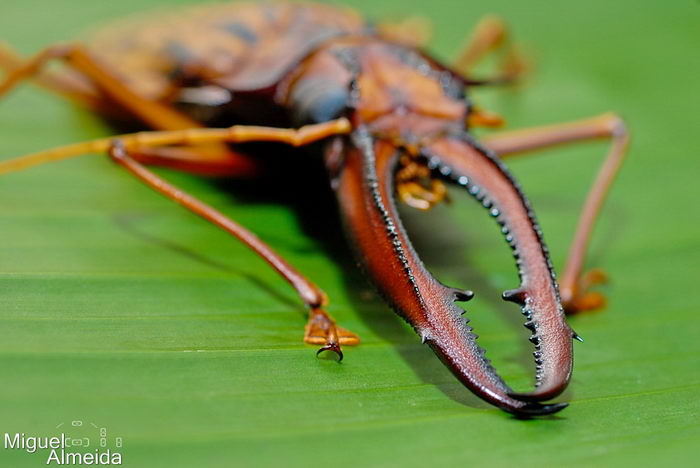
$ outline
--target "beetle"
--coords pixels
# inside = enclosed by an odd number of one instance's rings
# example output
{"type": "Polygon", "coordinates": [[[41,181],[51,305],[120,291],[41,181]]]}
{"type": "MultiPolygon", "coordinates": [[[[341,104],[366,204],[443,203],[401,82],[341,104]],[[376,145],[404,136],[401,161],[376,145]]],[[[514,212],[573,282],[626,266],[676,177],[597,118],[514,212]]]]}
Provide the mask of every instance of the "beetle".
{"type": "Polygon", "coordinates": [[[511,81],[523,67],[512,52],[501,75],[479,80],[470,75],[475,64],[490,51],[508,50],[507,30],[500,18],[483,18],[457,60],[449,66],[424,52],[420,24],[413,22],[373,25],[348,8],[310,3],[242,3],[211,5],[127,20],[98,32],[87,44],[52,45],[26,61],[5,44],[0,49],[0,66],[7,72],[0,84],[0,97],[29,78],[112,121],[139,125],[147,130],[59,147],[0,162],[0,174],[88,153],[108,153],[114,162],[157,191],[235,236],[267,261],[297,292],[310,311],[303,340],[342,357],[342,346],[359,344],[359,336],[337,325],[325,309],[329,301],[325,293],[247,229],[211,207],[162,179],[146,166],[155,165],[207,176],[252,177],[261,171],[260,155],[247,151],[246,142],[278,142],[297,147],[309,145],[309,158],[321,157],[337,200],[346,234],[370,280],[395,311],[403,317],[463,384],[484,400],[521,418],[550,414],[565,408],[568,403],[547,403],[564,391],[572,374],[574,333],[565,320],[565,314],[602,307],[605,298],[588,287],[605,279],[598,269],[583,274],[584,258],[595,220],[626,153],[629,137],[623,120],[613,112],[573,122],[493,134],[477,141],[470,131],[475,126],[497,126],[499,118],[473,105],[466,92],[472,87],[511,81]],[[520,304],[535,348],[536,382],[531,393],[514,393],[490,364],[456,302],[470,300],[473,292],[446,286],[432,276],[417,255],[397,213],[396,197],[410,206],[425,211],[446,198],[445,184],[454,184],[476,199],[497,222],[514,255],[521,285],[503,293],[503,299],[520,304]],[[503,162],[506,157],[560,144],[596,139],[610,139],[609,152],[587,196],[562,278],[558,283],[531,205],[503,162]],[[70,70],[62,73],[43,72],[46,63],[61,59],[70,70]]]}

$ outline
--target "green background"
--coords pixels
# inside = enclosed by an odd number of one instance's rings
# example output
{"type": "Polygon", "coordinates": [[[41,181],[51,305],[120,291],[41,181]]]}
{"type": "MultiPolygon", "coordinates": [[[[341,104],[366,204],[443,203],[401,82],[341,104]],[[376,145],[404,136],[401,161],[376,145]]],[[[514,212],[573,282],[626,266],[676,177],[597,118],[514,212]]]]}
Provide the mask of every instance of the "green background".
{"type": "MultiPolygon", "coordinates": [[[[102,157],[86,157],[3,177],[0,181],[0,433],[55,434],[77,419],[107,427],[110,437],[122,436],[125,466],[346,466],[653,465],[692,464],[700,441],[699,407],[698,222],[698,2],[687,0],[657,2],[443,1],[348,1],[376,19],[419,14],[434,22],[436,37],[430,49],[442,58],[454,57],[477,18],[490,11],[504,16],[534,62],[534,72],[520,89],[476,91],[477,101],[507,117],[510,128],[576,119],[615,109],[628,120],[633,137],[630,155],[596,231],[588,263],[610,272],[609,307],[602,312],[570,319],[573,327],[587,341],[576,344],[576,365],[567,410],[550,418],[521,422],[479,401],[459,384],[420,341],[369,289],[354,267],[329,204],[310,197],[303,184],[324,184],[320,178],[224,185],[183,174],[165,173],[169,178],[242,222],[318,282],[332,297],[331,314],[363,338],[362,346],[347,350],[344,363],[314,358],[314,348],[302,345],[303,310],[291,289],[256,257],[226,235],[155,194],[102,157]]],[[[533,371],[529,344],[516,307],[499,300],[500,291],[516,286],[515,268],[495,225],[462,194],[455,194],[455,203],[427,214],[406,212],[407,222],[428,265],[447,283],[475,289],[477,296],[467,307],[481,341],[501,373],[516,389],[528,389],[533,371]]],[[[509,163],[536,208],[556,265],[561,269],[582,198],[606,148],[604,142],[563,148],[509,163]]],[[[0,102],[0,157],[7,158],[43,148],[110,134],[99,120],[29,85],[0,102]]],[[[172,1],[3,0],[0,10],[0,36],[28,55],[56,41],[74,38],[89,27],[151,4],[172,5],[172,1]]],[[[41,466],[47,455],[0,449],[1,466],[41,466]]]]}

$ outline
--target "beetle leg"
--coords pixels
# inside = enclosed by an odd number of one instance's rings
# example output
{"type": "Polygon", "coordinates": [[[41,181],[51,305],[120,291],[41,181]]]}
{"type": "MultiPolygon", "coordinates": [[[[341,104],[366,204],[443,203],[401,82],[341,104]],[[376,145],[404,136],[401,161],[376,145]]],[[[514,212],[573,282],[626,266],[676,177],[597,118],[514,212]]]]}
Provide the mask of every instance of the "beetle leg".
{"type": "MultiPolygon", "coordinates": [[[[177,111],[157,102],[143,98],[132,91],[109,72],[96,63],[79,45],[50,47],[29,60],[24,60],[6,45],[0,43],[0,67],[8,71],[5,81],[0,81],[0,98],[24,80],[37,76],[39,84],[54,92],[61,94],[99,113],[119,119],[124,117],[124,113],[139,119],[153,128],[163,130],[176,130],[201,127],[200,123],[177,111]],[[82,74],[78,76],[41,73],[49,59],[61,58],[82,74]],[[92,80],[92,85],[79,79],[84,77],[92,80]]],[[[183,151],[161,150],[150,150],[148,161],[185,170],[195,168],[193,172],[204,173],[222,175],[234,172],[238,174],[255,172],[256,168],[252,159],[222,144],[211,144],[198,147],[196,153],[190,152],[185,156],[183,151]],[[207,171],[198,170],[205,162],[207,166],[207,171]],[[179,165],[176,160],[184,160],[179,165]],[[220,167],[212,168],[217,163],[220,167]],[[191,163],[196,158],[196,164],[191,163]]]]}
{"type": "Polygon", "coordinates": [[[170,147],[158,147],[154,148],[142,147],[130,151],[129,155],[142,164],[152,166],[158,166],[203,176],[230,177],[251,177],[261,170],[256,164],[254,159],[246,154],[227,148],[219,152],[215,151],[200,152],[200,148],[170,147]]]}
{"type": "MultiPolygon", "coordinates": [[[[38,84],[52,92],[65,96],[76,102],[90,109],[100,112],[105,111],[104,100],[92,86],[77,77],[67,74],[60,74],[45,70],[37,75],[35,79],[38,84]]],[[[0,41],[0,68],[7,74],[25,65],[26,61],[23,57],[18,54],[7,44],[0,41]]]]}
{"type": "Polygon", "coordinates": [[[288,129],[239,125],[226,128],[195,128],[171,131],[147,131],[99,139],[57,147],[0,162],[0,174],[21,170],[50,161],[56,161],[91,153],[104,153],[112,146],[114,139],[120,139],[128,151],[140,151],[144,148],[154,148],[172,145],[196,145],[212,143],[275,142],[284,143],[294,146],[303,146],[335,135],[348,134],[352,126],[347,119],[342,118],[332,121],[304,126],[298,129],[288,129]]]}
{"type": "Polygon", "coordinates": [[[629,142],[629,136],[623,120],[615,114],[608,113],[593,118],[574,122],[513,131],[484,138],[483,143],[502,157],[506,157],[571,142],[600,139],[611,139],[611,146],[587,196],[570,249],[568,258],[560,284],[562,301],[567,312],[572,313],[598,308],[604,305],[605,299],[599,292],[588,292],[588,287],[605,281],[605,275],[597,269],[582,275],[584,260],[594,225],[613,182],[623,162],[629,142]]]}
{"type": "MultiPolygon", "coordinates": [[[[27,61],[18,55],[7,45],[0,43],[0,67],[8,71],[4,81],[0,81],[0,98],[26,79],[37,77],[39,84],[54,92],[61,94],[99,113],[119,119],[127,117],[136,118],[153,128],[161,130],[178,130],[190,128],[200,128],[201,124],[182,113],[166,105],[143,97],[133,91],[110,71],[93,59],[90,54],[79,45],[58,45],[47,48],[27,61]],[[45,68],[51,59],[62,59],[80,75],[74,76],[66,74],[45,73],[45,68]]],[[[210,168],[216,159],[230,171],[232,167],[237,173],[255,171],[255,165],[252,159],[235,151],[223,144],[209,144],[197,148],[196,157],[201,161],[208,158],[210,168]]],[[[169,150],[155,150],[149,152],[153,161],[162,161],[156,154],[175,153],[169,150]]],[[[172,166],[173,160],[182,158],[167,157],[167,165],[172,166]]],[[[179,166],[186,168],[193,165],[184,163],[179,166]]]]}
{"type": "Polygon", "coordinates": [[[320,308],[312,308],[310,312],[307,324],[305,330],[304,340],[306,344],[323,345],[317,352],[317,354],[326,351],[331,351],[335,352],[341,361],[344,357],[341,349],[341,345],[355,345],[359,344],[359,337],[355,334],[341,327],[337,326],[333,318],[328,315],[326,311],[320,308]]]}
{"type": "Polygon", "coordinates": [[[20,66],[11,71],[0,84],[0,98],[23,81],[30,79],[38,74],[53,60],[59,59],[65,61],[68,65],[93,82],[97,88],[114,102],[123,107],[151,127],[172,130],[196,127],[202,126],[184,114],[166,105],[145,98],[139,95],[132,90],[103,65],[97,62],[82,46],[74,44],[53,45],[40,52],[20,66]]]}
{"type": "Polygon", "coordinates": [[[323,346],[318,352],[329,350],[333,351],[342,359],[341,345],[359,345],[359,337],[353,333],[336,326],[335,321],[322,309],[329,303],[326,294],[317,286],[300,273],[254,234],[215,209],[162,179],[130,156],[124,144],[119,140],[115,140],[108,151],[111,158],[153,189],[214,224],[236,237],[260,256],[294,287],[302,300],[310,309],[309,319],[306,329],[304,341],[311,344],[322,344],[323,346]]]}
{"type": "Polygon", "coordinates": [[[489,53],[505,47],[504,58],[501,66],[502,70],[499,75],[485,80],[474,80],[474,84],[496,84],[516,81],[528,68],[527,64],[518,51],[509,41],[508,29],[505,23],[499,16],[489,15],[482,18],[477,24],[472,35],[454,63],[453,68],[466,77],[470,77],[473,67],[489,53]]]}
{"type": "Polygon", "coordinates": [[[429,20],[420,16],[411,16],[397,22],[383,22],[377,25],[377,29],[382,38],[412,47],[425,47],[430,41],[433,34],[433,26],[429,20]]]}

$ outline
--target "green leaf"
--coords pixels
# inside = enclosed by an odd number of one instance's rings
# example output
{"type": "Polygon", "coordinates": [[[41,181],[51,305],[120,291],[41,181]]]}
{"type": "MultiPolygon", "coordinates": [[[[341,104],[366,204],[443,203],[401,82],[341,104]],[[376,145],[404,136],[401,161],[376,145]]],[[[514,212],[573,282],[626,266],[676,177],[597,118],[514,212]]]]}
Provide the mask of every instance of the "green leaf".
{"type": "MultiPolygon", "coordinates": [[[[330,311],[342,325],[362,335],[363,345],[347,350],[344,363],[314,358],[314,348],[302,344],[304,311],[291,289],[257,257],[228,236],[147,189],[102,156],[89,156],[2,177],[0,185],[0,276],[2,299],[0,338],[0,432],[51,435],[76,430],[73,420],[108,428],[110,438],[122,436],[125,466],[560,466],[691,465],[700,442],[697,295],[699,252],[697,122],[697,6],[692,2],[546,2],[542,0],[472,2],[354,1],[348,3],[378,18],[415,12],[434,21],[437,37],[432,48],[441,58],[454,56],[479,16],[493,11],[505,17],[534,61],[534,72],[521,89],[475,91],[477,102],[504,115],[512,128],[572,120],[615,109],[627,119],[634,138],[629,159],[605,209],[592,246],[589,266],[605,268],[613,280],[605,289],[610,305],[603,312],[572,318],[572,326],[587,341],[577,346],[569,409],[549,419],[519,421],[479,401],[461,386],[409,329],[368,288],[346,249],[330,202],[322,202],[326,181],[309,165],[309,177],[254,183],[219,183],[162,170],[164,176],[248,226],[326,290],[332,300],[330,311]]],[[[517,278],[506,247],[488,217],[456,192],[455,203],[427,214],[406,212],[409,227],[426,261],[442,280],[477,291],[467,311],[498,369],[518,389],[531,386],[531,351],[516,308],[499,300],[500,291],[515,286],[517,278]]],[[[556,265],[562,266],[582,199],[606,149],[602,142],[558,149],[510,163],[536,208],[556,265]]],[[[36,150],[111,134],[98,119],[27,85],[0,102],[0,156],[4,159],[36,150]]],[[[154,5],[173,5],[170,1],[3,0],[0,17],[0,36],[27,55],[109,19],[154,5]]],[[[37,466],[46,462],[46,453],[0,448],[1,466],[37,466]]]]}

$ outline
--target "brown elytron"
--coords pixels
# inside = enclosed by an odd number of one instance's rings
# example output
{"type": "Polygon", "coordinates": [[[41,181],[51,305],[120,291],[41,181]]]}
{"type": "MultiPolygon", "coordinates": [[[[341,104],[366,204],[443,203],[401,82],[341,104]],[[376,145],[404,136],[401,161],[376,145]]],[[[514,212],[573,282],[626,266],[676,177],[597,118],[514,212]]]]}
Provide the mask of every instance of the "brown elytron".
{"type": "Polygon", "coordinates": [[[506,39],[502,22],[492,16],[483,20],[455,64],[450,68],[417,49],[424,30],[418,21],[372,27],[351,10],[315,4],[274,3],[213,5],[129,20],[100,32],[87,44],[53,46],[25,61],[7,47],[0,48],[0,66],[8,72],[0,84],[0,97],[25,79],[36,79],[42,86],[66,96],[113,121],[139,124],[151,130],[51,149],[0,163],[0,174],[87,153],[109,153],[113,160],[152,188],[232,234],[258,253],[296,289],[310,311],[304,340],[342,356],[341,346],[359,344],[358,336],[338,326],[325,310],[327,296],[252,233],[206,204],[171,185],[145,167],[151,164],[207,175],[250,176],[261,170],[258,155],[245,153],[240,143],[271,140],[299,147],[316,142],[312,148],[322,156],[338,200],[343,223],[356,252],[377,289],[465,385],[484,400],[519,416],[547,415],[565,408],[565,403],[543,403],[559,395],[568,384],[572,369],[572,333],[563,314],[602,306],[603,297],[587,288],[605,277],[599,272],[581,272],[593,225],[625,153],[628,139],[623,122],[612,113],[581,121],[489,136],[480,145],[469,133],[470,125],[498,126],[500,118],[472,106],[465,93],[468,87],[512,80],[523,68],[512,48],[502,75],[485,81],[466,77],[482,55],[499,48],[506,39]],[[489,363],[455,301],[468,301],[474,294],[441,284],[428,272],[414,250],[396,211],[395,196],[417,209],[428,209],[446,197],[445,184],[452,184],[474,197],[498,223],[515,256],[521,286],[504,293],[503,298],[520,304],[535,346],[536,388],[528,394],[514,394],[489,363]],[[611,139],[612,146],[587,198],[559,288],[531,206],[499,158],[563,143],[600,138],[611,139]],[[53,59],[64,61],[68,71],[48,74],[42,68],[53,59]]]}

